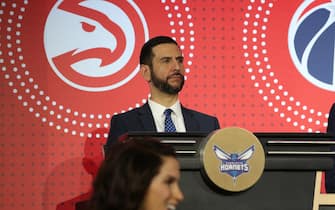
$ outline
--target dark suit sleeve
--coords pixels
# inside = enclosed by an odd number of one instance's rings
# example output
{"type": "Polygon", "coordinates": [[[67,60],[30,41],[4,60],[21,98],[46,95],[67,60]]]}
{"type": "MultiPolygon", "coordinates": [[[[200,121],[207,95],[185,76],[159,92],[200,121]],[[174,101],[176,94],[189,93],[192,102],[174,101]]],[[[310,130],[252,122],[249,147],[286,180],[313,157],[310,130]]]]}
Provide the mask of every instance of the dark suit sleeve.
{"type": "Polygon", "coordinates": [[[330,133],[335,134],[335,103],[334,103],[331,108],[329,114],[328,123],[327,132],[330,133]]]}
{"type": "Polygon", "coordinates": [[[215,124],[214,122],[215,127],[214,125],[215,129],[215,130],[220,129],[220,125],[218,119],[215,117],[214,116],[215,120],[214,118],[215,124]]]}
{"type": "MultiPolygon", "coordinates": [[[[327,193],[335,193],[335,157],[334,160],[334,164],[333,169],[329,170],[325,172],[325,185],[327,193]]],[[[335,135],[335,103],[334,103],[331,108],[329,114],[328,122],[327,133],[331,133],[331,134],[335,135]]],[[[332,151],[335,151],[335,146],[332,146],[332,151]]]]}
{"type": "Polygon", "coordinates": [[[108,149],[110,146],[118,141],[119,137],[127,132],[127,127],[123,120],[124,120],[123,118],[118,115],[114,115],[111,119],[110,126],[110,128],[106,144],[104,146],[105,154],[107,153],[108,149]]]}

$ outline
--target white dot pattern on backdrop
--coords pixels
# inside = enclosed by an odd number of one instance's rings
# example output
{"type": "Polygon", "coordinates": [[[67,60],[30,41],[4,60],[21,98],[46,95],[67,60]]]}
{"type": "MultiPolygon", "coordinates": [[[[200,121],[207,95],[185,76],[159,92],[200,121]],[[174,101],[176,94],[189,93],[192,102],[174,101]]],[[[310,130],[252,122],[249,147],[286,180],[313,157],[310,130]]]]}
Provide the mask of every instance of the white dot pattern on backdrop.
{"type": "Polygon", "coordinates": [[[244,27],[242,31],[244,35],[242,39],[245,62],[247,69],[250,74],[250,79],[254,82],[254,86],[258,88],[258,92],[269,107],[288,123],[289,123],[303,131],[312,132],[321,132],[317,130],[313,130],[313,127],[321,125],[325,127],[327,126],[328,113],[323,113],[307,106],[296,100],[276,77],[275,72],[272,70],[271,61],[267,54],[267,44],[266,40],[267,36],[267,24],[269,24],[269,17],[271,14],[271,10],[275,5],[275,1],[268,1],[262,0],[260,5],[256,6],[255,0],[250,0],[250,4],[247,6],[244,18],[244,27]],[[319,117],[323,117],[323,123],[318,120],[319,117]]]}

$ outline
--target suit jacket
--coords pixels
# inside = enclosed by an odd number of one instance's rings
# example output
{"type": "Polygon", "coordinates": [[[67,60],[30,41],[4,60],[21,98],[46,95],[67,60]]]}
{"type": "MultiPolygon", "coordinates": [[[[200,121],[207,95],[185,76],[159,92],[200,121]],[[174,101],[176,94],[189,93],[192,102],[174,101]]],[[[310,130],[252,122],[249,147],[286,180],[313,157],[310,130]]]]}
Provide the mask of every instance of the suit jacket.
{"type": "MultiPolygon", "coordinates": [[[[329,193],[335,193],[335,157],[334,159],[334,165],[332,170],[329,170],[325,172],[325,183],[326,191],[329,193]]],[[[328,122],[327,133],[333,134],[335,137],[335,103],[334,103],[331,108],[329,114],[328,122]]],[[[332,146],[332,151],[335,151],[335,146],[332,146]]]]}
{"type": "MultiPolygon", "coordinates": [[[[142,106],[121,114],[115,115],[111,119],[109,135],[105,146],[108,148],[111,144],[115,143],[121,135],[131,131],[139,131],[137,132],[146,131],[150,131],[154,132],[157,130],[154,121],[152,113],[148,102],[142,106]]],[[[212,116],[195,111],[181,106],[181,108],[184,120],[186,132],[198,132],[209,133],[215,130],[220,128],[219,123],[217,118],[212,116]]]]}

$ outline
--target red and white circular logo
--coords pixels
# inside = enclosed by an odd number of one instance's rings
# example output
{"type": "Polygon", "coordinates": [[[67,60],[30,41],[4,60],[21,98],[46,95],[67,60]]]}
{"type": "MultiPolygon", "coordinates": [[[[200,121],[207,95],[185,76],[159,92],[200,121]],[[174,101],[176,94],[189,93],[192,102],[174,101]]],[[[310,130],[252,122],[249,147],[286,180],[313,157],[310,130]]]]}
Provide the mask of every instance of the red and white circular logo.
{"type": "Polygon", "coordinates": [[[136,54],[140,49],[138,43],[142,43],[148,39],[148,30],[146,21],[141,11],[136,4],[132,1],[120,3],[119,1],[84,1],[59,1],[54,5],[49,14],[45,25],[44,36],[44,45],[48,61],[53,70],[59,78],[67,84],[75,88],[85,91],[90,91],[94,92],[111,90],[120,87],[134,77],[138,71],[138,67],[136,54]]]}

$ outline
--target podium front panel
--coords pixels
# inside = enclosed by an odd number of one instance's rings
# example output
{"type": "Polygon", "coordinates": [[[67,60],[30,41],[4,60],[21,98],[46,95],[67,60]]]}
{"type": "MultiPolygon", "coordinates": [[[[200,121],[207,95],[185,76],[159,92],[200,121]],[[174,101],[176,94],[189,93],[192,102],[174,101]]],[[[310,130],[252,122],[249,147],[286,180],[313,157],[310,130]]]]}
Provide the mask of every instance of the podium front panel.
{"type": "MultiPolygon", "coordinates": [[[[185,197],[178,207],[178,209],[187,210],[293,210],[313,210],[314,187],[316,171],[328,170],[333,167],[333,157],[335,152],[330,150],[330,146],[335,144],[334,136],[322,133],[255,133],[262,145],[264,149],[266,157],[265,170],[255,185],[245,191],[239,192],[228,192],[221,189],[206,180],[201,170],[201,164],[200,159],[201,147],[204,143],[207,134],[199,133],[135,133],[128,133],[128,138],[140,138],[153,137],[158,139],[165,143],[173,145],[176,150],[178,158],[181,164],[181,176],[180,185],[185,197]]],[[[333,207],[320,207],[320,210],[333,210],[333,207]]]]}
{"type": "Polygon", "coordinates": [[[178,207],[178,209],[207,210],[292,210],[312,210],[313,202],[315,173],[311,171],[299,171],[298,173],[293,171],[265,171],[256,185],[249,189],[243,192],[234,193],[224,192],[209,186],[204,180],[200,172],[193,170],[182,170],[181,177],[181,188],[184,194],[185,199],[178,207]]]}

